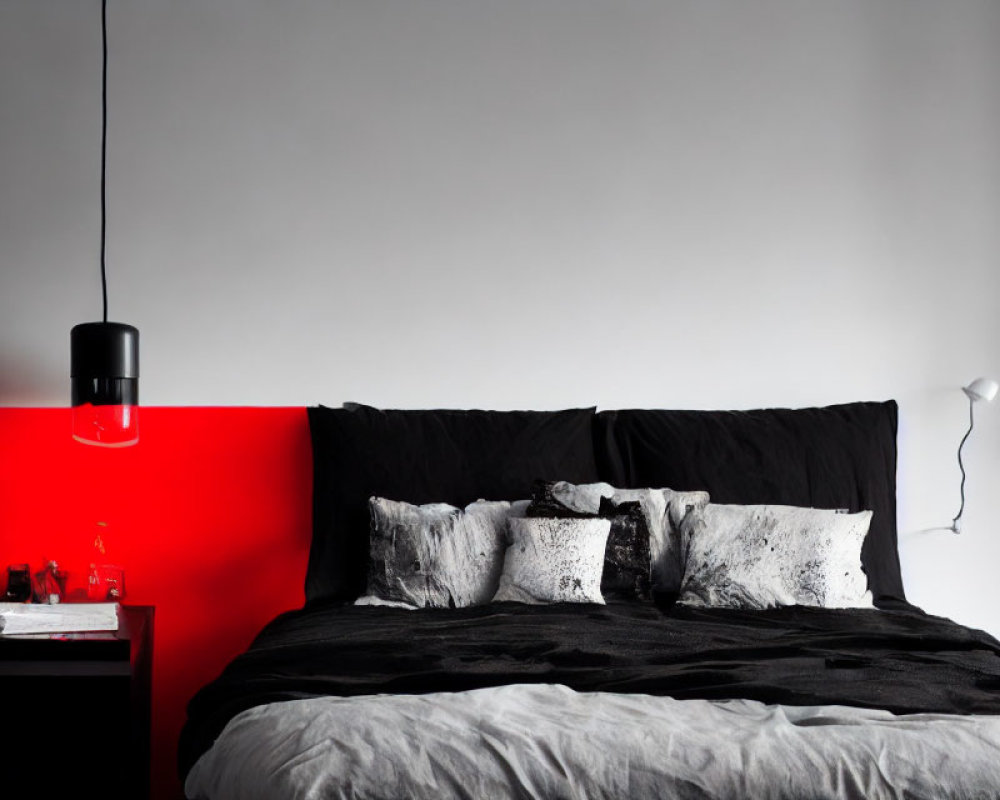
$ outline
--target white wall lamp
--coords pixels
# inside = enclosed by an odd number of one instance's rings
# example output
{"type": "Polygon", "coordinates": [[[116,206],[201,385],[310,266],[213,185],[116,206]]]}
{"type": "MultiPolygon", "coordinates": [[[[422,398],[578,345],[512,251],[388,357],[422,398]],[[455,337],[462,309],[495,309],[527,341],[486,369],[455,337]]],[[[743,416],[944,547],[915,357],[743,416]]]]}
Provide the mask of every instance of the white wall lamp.
{"type": "Polygon", "coordinates": [[[965,499],[965,489],[966,473],[962,459],[962,449],[974,428],[974,408],[976,403],[980,401],[991,402],[997,394],[1000,387],[996,381],[985,377],[979,377],[962,389],[969,399],[969,416],[970,422],[969,427],[959,446],[958,453],[958,460],[962,476],[961,483],[961,506],[949,529],[956,534],[961,532],[961,518],[964,511],[965,499]]]}

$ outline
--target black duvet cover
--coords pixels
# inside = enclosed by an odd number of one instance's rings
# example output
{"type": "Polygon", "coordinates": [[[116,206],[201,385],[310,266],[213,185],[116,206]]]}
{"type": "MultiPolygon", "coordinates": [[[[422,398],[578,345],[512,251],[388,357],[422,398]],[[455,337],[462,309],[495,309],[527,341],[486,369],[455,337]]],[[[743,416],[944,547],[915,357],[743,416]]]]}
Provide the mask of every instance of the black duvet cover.
{"type": "Polygon", "coordinates": [[[740,698],[791,705],[841,704],[907,713],[931,712],[1000,714],[1000,642],[987,635],[900,603],[892,610],[832,610],[797,607],[760,611],[673,609],[668,615],[649,604],[527,606],[509,603],[461,609],[410,611],[390,608],[320,605],[282,615],[267,626],[251,646],[193,698],[179,748],[182,777],[236,714],[255,705],[314,696],[455,691],[515,683],[560,683],[581,691],[642,693],[683,698],[740,698]]]}

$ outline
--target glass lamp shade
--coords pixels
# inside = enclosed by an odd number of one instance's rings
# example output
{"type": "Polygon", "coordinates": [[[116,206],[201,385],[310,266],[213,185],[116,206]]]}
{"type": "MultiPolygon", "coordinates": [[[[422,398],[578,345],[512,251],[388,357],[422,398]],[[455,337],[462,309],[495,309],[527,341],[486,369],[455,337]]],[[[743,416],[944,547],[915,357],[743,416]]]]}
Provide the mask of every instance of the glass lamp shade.
{"type": "Polygon", "coordinates": [[[138,422],[138,407],[134,405],[94,405],[88,403],[72,408],[72,437],[81,443],[109,447],[124,447],[137,444],[139,439],[138,422]]]}
{"type": "Polygon", "coordinates": [[[139,438],[138,421],[139,334],[135,327],[120,323],[97,322],[76,325],[71,332],[72,437],[83,443],[108,447],[122,447],[136,444],[139,438]]]}
{"type": "Polygon", "coordinates": [[[997,394],[1000,387],[996,381],[981,376],[962,389],[973,402],[985,400],[987,402],[991,402],[997,394]]]}

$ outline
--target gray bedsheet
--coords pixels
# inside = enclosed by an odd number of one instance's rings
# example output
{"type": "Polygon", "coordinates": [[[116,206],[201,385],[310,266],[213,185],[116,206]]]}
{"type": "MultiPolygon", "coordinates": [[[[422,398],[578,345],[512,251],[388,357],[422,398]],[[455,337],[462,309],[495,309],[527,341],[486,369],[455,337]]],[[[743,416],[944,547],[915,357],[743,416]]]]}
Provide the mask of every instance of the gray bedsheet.
{"type": "Polygon", "coordinates": [[[991,798],[1000,797],[1000,715],[894,714],[885,711],[839,706],[766,705],[752,700],[683,700],[639,694],[578,692],[558,684],[518,684],[453,693],[314,698],[260,705],[236,716],[188,774],[185,788],[189,797],[208,800],[298,798],[735,798],[991,798]]]}

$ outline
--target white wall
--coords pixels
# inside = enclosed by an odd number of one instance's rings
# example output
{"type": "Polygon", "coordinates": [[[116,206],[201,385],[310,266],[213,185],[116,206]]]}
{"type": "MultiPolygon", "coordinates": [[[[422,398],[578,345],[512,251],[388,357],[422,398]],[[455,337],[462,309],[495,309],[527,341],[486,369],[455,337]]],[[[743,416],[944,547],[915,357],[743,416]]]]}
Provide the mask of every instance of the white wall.
{"type": "MultiPolygon", "coordinates": [[[[111,316],[142,329],[142,401],[157,405],[337,403],[348,398],[386,406],[561,407],[571,405],[736,408],[898,398],[902,408],[899,476],[901,547],[910,599],[932,610],[1000,634],[1000,406],[984,407],[968,449],[968,508],[963,536],[917,531],[950,522],[958,503],[957,447],[968,413],[959,386],[979,374],[1000,375],[1000,4],[993,0],[757,1],[416,0],[378,1],[110,0],[109,257],[111,316]]],[[[100,87],[100,0],[0,0],[0,405],[59,405],[68,402],[68,329],[100,315],[97,250],[100,87]]]]}

